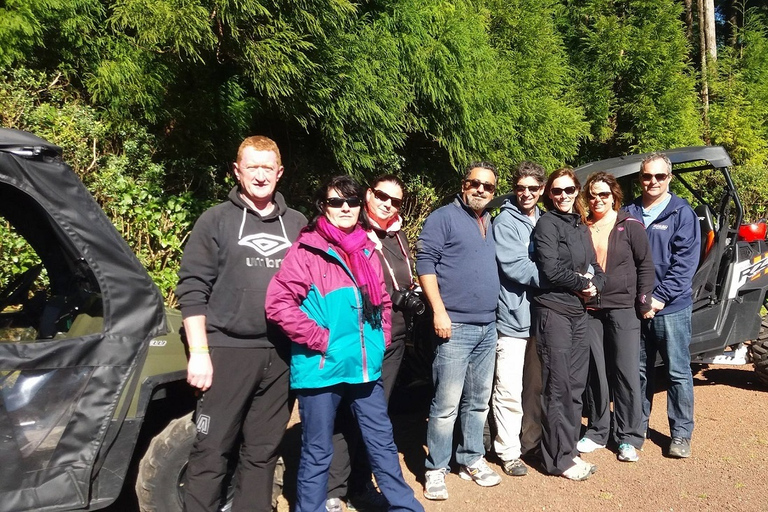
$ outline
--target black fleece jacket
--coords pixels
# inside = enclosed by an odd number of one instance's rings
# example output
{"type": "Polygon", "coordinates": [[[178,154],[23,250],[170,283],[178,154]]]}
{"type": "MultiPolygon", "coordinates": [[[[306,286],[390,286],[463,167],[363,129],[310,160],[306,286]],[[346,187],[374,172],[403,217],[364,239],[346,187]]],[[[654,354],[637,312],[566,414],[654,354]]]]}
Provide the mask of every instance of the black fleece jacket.
{"type": "Polygon", "coordinates": [[[639,316],[651,310],[651,296],[655,283],[655,273],[650,246],[644,224],[623,211],[619,211],[616,223],[609,234],[605,273],[606,283],[596,301],[590,301],[587,307],[599,309],[636,308],[639,316]]]}
{"type": "Polygon", "coordinates": [[[268,284],[279,268],[286,253],[307,221],[301,213],[288,208],[282,195],[276,192],[273,202],[277,205],[270,214],[262,216],[243,203],[236,186],[229,193],[228,200],[204,212],[195,224],[184,250],[176,293],[183,318],[205,315],[209,347],[262,347],[274,345],[273,328],[269,330],[265,315],[265,297],[268,284]]]}
{"type": "Polygon", "coordinates": [[[534,298],[534,303],[549,308],[567,316],[577,316],[585,313],[584,301],[575,293],[588,288],[590,280],[583,276],[591,265],[594,275],[591,280],[599,292],[604,288],[605,275],[597,262],[587,227],[582,223],[579,214],[567,213],[554,209],[541,216],[533,232],[534,242],[534,255],[542,278],[542,287],[534,298]]]}

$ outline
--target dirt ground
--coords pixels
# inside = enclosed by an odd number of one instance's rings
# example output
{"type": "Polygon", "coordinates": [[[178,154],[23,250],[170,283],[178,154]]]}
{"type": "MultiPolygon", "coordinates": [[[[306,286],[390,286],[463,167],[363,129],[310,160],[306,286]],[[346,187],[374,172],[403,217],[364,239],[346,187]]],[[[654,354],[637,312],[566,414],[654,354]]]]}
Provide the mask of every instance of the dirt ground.
{"type": "MultiPolygon", "coordinates": [[[[695,426],[691,458],[682,460],[666,458],[664,454],[669,443],[665,389],[656,393],[650,425],[650,438],[646,443],[637,463],[618,463],[614,452],[604,449],[582,458],[598,465],[598,472],[586,482],[572,482],[560,477],[550,477],[533,468],[526,477],[503,477],[502,484],[492,488],[482,488],[473,483],[461,480],[455,472],[446,477],[450,499],[442,502],[431,502],[423,498],[422,490],[425,452],[426,409],[392,415],[395,435],[406,479],[427,511],[582,511],[605,510],[640,511],[676,511],[705,510],[768,511],[765,474],[768,467],[768,391],[757,382],[750,366],[729,367],[711,366],[700,368],[695,375],[695,426]]],[[[300,425],[295,411],[285,440],[286,452],[285,498],[281,499],[280,512],[288,511],[295,492],[297,450],[300,442],[300,425]]],[[[502,472],[493,462],[492,467],[502,472]]]]}

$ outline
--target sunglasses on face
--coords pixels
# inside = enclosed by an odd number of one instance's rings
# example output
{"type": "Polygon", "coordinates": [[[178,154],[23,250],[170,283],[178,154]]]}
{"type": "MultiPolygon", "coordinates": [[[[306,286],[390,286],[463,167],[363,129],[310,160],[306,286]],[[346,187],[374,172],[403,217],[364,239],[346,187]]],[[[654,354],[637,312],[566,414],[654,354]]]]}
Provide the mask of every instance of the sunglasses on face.
{"type": "Polygon", "coordinates": [[[483,182],[477,179],[466,179],[465,183],[469,184],[471,188],[478,189],[482,186],[484,190],[490,193],[494,193],[497,185],[486,182],[483,182]]]}
{"type": "Polygon", "coordinates": [[[670,175],[665,173],[658,173],[654,174],[650,173],[643,173],[641,176],[642,181],[646,182],[650,182],[654,178],[660,183],[665,181],[670,175]]]}
{"type": "Polygon", "coordinates": [[[380,202],[385,202],[390,199],[391,204],[394,208],[398,209],[402,206],[403,198],[398,198],[391,196],[384,192],[378,189],[373,189],[373,194],[380,202]]]}
{"type": "Polygon", "coordinates": [[[589,199],[592,200],[599,198],[605,201],[606,200],[612,196],[612,192],[608,191],[601,191],[603,192],[591,193],[589,195],[589,199]]]}
{"type": "Polygon", "coordinates": [[[359,198],[355,196],[351,197],[333,197],[325,199],[325,203],[328,207],[335,208],[339,208],[343,207],[344,203],[347,203],[350,208],[360,207],[361,202],[359,198]]]}
{"type": "Polygon", "coordinates": [[[532,194],[536,193],[537,192],[541,189],[543,185],[528,186],[522,185],[516,185],[514,190],[518,193],[525,193],[526,190],[532,194]]]}
{"type": "Polygon", "coordinates": [[[576,192],[577,188],[574,186],[570,186],[568,187],[563,188],[555,187],[551,188],[551,192],[553,196],[559,196],[563,194],[564,191],[568,196],[572,195],[576,192]]]}

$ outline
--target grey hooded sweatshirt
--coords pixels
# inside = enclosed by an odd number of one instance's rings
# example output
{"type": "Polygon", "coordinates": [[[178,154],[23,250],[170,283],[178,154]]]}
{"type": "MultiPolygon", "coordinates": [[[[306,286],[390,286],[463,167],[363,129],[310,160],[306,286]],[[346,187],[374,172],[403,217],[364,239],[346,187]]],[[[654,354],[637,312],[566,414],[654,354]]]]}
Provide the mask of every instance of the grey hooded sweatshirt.
{"type": "MultiPolygon", "coordinates": [[[[497,309],[497,329],[501,335],[522,338],[530,337],[529,329],[531,324],[529,290],[540,287],[539,272],[532,256],[533,247],[532,236],[534,222],[520,211],[516,197],[511,197],[504,202],[499,213],[493,221],[493,230],[496,243],[496,256],[501,283],[499,301],[497,309]]],[[[536,221],[540,217],[541,212],[537,205],[535,209],[536,221]]]]}

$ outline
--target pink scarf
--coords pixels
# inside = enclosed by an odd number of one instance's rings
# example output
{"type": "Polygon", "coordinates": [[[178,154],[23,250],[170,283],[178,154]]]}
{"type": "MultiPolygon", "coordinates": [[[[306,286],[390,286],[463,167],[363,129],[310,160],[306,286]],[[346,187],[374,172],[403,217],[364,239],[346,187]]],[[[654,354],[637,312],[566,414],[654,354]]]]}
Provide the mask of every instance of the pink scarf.
{"type": "Polygon", "coordinates": [[[317,219],[315,230],[326,240],[337,247],[348,259],[351,271],[363,298],[363,310],[364,318],[375,327],[381,326],[381,308],[382,302],[381,281],[371,265],[369,259],[364,250],[368,238],[365,230],[358,223],[352,232],[348,234],[331,224],[324,215],[317,219]]]}

